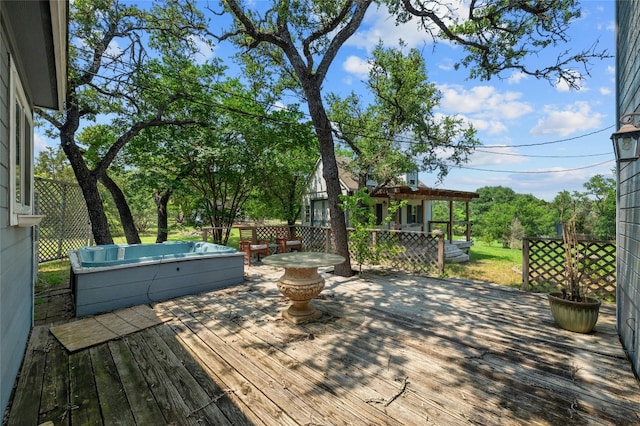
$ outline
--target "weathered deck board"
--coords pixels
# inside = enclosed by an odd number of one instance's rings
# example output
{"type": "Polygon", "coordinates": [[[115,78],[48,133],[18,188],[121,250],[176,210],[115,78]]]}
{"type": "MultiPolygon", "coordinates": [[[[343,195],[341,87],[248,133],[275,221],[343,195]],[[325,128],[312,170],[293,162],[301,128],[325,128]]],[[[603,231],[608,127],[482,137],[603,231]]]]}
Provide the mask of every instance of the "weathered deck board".
{"type": "MultiPolygon", "coordinates": [[[[171,323],[170,325],[187,346],[194,351],[205,365],[219,381],[220,386],[226,389],[234,390],[231,396],[242,410],[252,421],[265,424],[296,425],[294,421],[278,406],[265,395],[262,390],[258,389],[241,374],[230,366],[227,362],[211,349],[206,342],[194,333],[184,324],[171,323]]],[[[263,391],[268,392],[269,388],[263,391]]]]}
{"type": "Polygon", "coordinates": [[[594,334],[582,335],[557,329],[551,318],[545,297],[485,283],[424,278],[395,273],[346,278],[328,276],[326,288],[314,303],[325,315],[315,323],[293,325],[283,320],[280,313],[288,304],[274,284],[282,272],[262,266],[248,268],[248,284],[224,290],[188,296],[154,305],[154,317],[173,320],[69,355],[44,327],[34,328],[7,424],[38,424],[48,420],[58,424],[227,424],[236,425],[369,424],[440,425],[603,424],[630,425],[640,423],[640,387],[620,345],[615,328],[615,307],[604,305],[594,334]]]}
{"type": "MultiPolygon", "coordinates": [[[[330,406],[334,405],[341,409],[347,409],[345,402],[360,401],[358,411],[362,418],[369,419],[378,414],[373,412],[376,408],[364,405],[368,399],[385,399],[396,394],[401,385],[402,377],[389,374],[379,377],[376,371],[364,368],[367,372],[367,386],[357,386],[357,381],[352,378],[350,372],[352,365],[337,359],[333,359],[318,347],[314,346],[312,351],[304,348],[304,342],[308,340],[311,333],[300,333],[300,328],[291,327],[279,318],[269,317],[268,312],[250,312],[245,305],[246,310],[234,309],[234,315],[251,316],[256,318],[257,324],[246,320],[240,325],[233,320],[237,316],[219,315],[208,322],[208,328],[223,327],[228,329],[229,337],[239,336],[245,343],[242,351],[250,351],[254,354],[251,358],[260,359],[273,358],[281,365],[304,373],[307,379],[313,381],[314,386],[320,386],[329,394],[337,397],[330,406]],[[345,373],[337,375],[328,375],[323,369],[334,369],[339,365],[345,373]],[[265,326],[267,321],[278,325],[274,328],[265,326]],[[222,318],[229,318],[228,322],[216,321],[222,318]],[[289,343],[296,343],[293,349],[289,343]],[[262,351],[252,351],[257,347],[262,351]]],[[[404,406],[399,409],[395,406],[385,407],[385,412],[395,420],[405,424],[414,422],[424,414],[424,408],[416,408],[420,403],[412,392],[402,396],[403,398],[414,400],[414,406],[404,406]]],[[[214,303],[199,304],[197,309],[210,315],[216,307],[214,303]]],[[[461,415],[458,419],[467,423],[461,415]]],[[[362,367],[357,368],[362,371],[362,367]]]]}
{"type": "MultiPolygon", "coordinates": [[[[70,416],[65,414],[68,404],[69,398],[67,382],[68,370],[68,355],[66,351],[62,350],[60,344],[53,335],[49,334],[48,337],[47,347],[50,348],[47,352],[42,393],[42,401],[40,405],[39,422],[53,421],[57,425],[68,425],[70,416]]],[[[46,331],[43,327],[41,330],[46,331]]]]}
{"type": "Polygon", "coordinates": [[[118,375],[116,366],[109,349],[108,345],[99,345],[88,350],[91,358],[96,384],[97,391],[104,422],[108,424],[134,424],[134,418],[124,390],[118,375]]]}
{"type": "Polygon", "coordinates": [[[216,382],[211,380],[211,378],[197,361],[197,355],[189,351],[182,343],[174,332],[169,327],[160,327],[155,330],[165,342],[170,347],[172,351],[210,398],[210,401],[214,401],[232,425],[237,426],[250,425],[252,424],[237,408],[229,397],[229,390],[220,388],[216,382]]]}
{"type": "Polygon", "coordinates": [[[198,320],[225,341],[236,338],[242,340],[242,350],[255,364],[260,369],[266,371],[274,378],[284,377],[288,379],[284,385],[295,393],[305,395],[306,403],[313,406],[322,406],[329,407],[324,414],[326,420],[347,424],[360,424],[363,418],[375,419],[379,422],[392,423],[394,419],[377,412],[365,403],[354,404],[357,399],[344,398],[340,399],[334,397],[333,406],[328,404],[324,396],[332,396],[339,391],[339,386],[326,380],[323,374],[310,368],[290,357],[277,357],[279,353],[274,346],[256,336],[257,331],[251,331],[241,326],[236,326],[232,316],[229,321],[221,321],[206,314],[203,310],[198,310],[198,320]]]}
{"type": "Polygon", "coordinates": [[[122,379],[123,390],[130,404],[132,414],[136,424],[142,425],[147,424],[161,424],[166,423],[158,404],[151,391],[140,368],[126,343],[122,340],[115,340],[108,343],[108,345],[119,375],[122,379]]]}
{"type": "MultiPolygon", "coordinates": [[[[440,398],[442,389],[437,387],[433,390],[421,389],[421,398],[427,392],[429,398],[424,398],[412,407],[405,403],[401,408],[401,413],[395,413],[396,417],[402,414],[414,415],[411,419],[415,421],[415,415],[421,416],[425,414],[423,407],[427,402],[438,401],[438,405],[434,405],[436,410],[441,409],[448,417],[457,416],[466,423],[471,420],[484,423],[489,419],[494,419],[501,414],[500,410],[494,411],[487,409],[491,404],[486,399],[474,401],[474,404],[470,404],[466,401],[473,398],[471,393],[467,396],[461,391],[461,397],[452,399],[449,393],[440,398]],[[466,412],[460,408],[467,406],[466,412]]],[[[381,339],[382,333],[366,333],[378,337],[376,347],[365,347],[366,342],[360,341],[361,345],[353,346],[348,355],[342,354],[340,360],[328,360],[325,365],[329,365],[348,359],[355,365],[351,365],[347,362],[342,363],[341,367],[347,371],[354,369],[360,370],[365,369],[369,382],[377,376],[376,370],[369,370],[366,366],[374,364],[379,371],[381,366],[389,365],[388,360],[399,359],[406,354],[406,350],[399,347],[392,348],[393,342],[387,339],[381,339]],[[384,358],[370,356],[377,351],[386,353],[384,358]],[[404,355],[400,353],[404,351],[404,355]]],[[[423,354],[417,353],[409,357],[404,362],[403,371],[390,375],[394,377],[401,377],[406,374],[410,374],[410,378],[433,372],[434,366],[427,367],[417,370],[409,367],[409,361],[420,359],[423,354]]],[[[264,312],[259,314],[249,313],[234,305],[232,314],[224,314],[222,318],[242,316],[245,320],[242,325],[246,327],[247,319],[252,317],[263,318],[268,313],[264,312]]],[[[291,329],[293,336],[297,334],[303,338],[292,354],[300,355],[305,353],[299,345],[303,344],[307,334],[300,334],[300,327],[291,329]]],[[[213,306],[216,301],[210,301],[206,304],[200,303],[197,310],[212,310],[206,305],[213,306]]],[[[320,353],[316,344],[311,356],[316,363],[319,359],[320,353]]],[[[341,331],[340,335],[347,336],[352,326],[341,331]]],[[[393,383],[387,383],[388,388],[393,388],[393,383]]],[[[300,360],[302,365],[310,360],[300,360]]],[[[260,326],[259,329],[269,329],[269,327],[260,326]]],[[[386,390],[387,394],[393,394],[392,390],[386,390]]],[[[449,381],[454,382],[459,379],[455,378],[449,381]]],[[[408,397],[402,401],[407,401],[412,398],[408,397]]],[[[288,327],[287,323],[282,323],[284,327],[288,327]]],[[[313,328],[314,324],[310,324],[308,328],[313,328]]],[[[275,340],[287,340],[286,337],[275,340]]],[[[335,347],[330,351],[335,354],[335,347]]],[[[378,384],[374,389],[380,389],[378,384]]],[[[363,401],[369,397],[362,397],[363,401]]],[[[416,385],[412,383],[411,388],[416,385]]],[[[496,406],[500,405],[498,400],[496,406]]],[[[395,388],[399,387],[395,383],[395,388]]],[[[434,413],[430,413],[432,418],[434,413]]],[[[448,419],[449,424],[452,419],[448,419]]]]}
{"type": "Polygon", "coordinates": [[[48,339],[48,333],[46,329],[35,327],[31,333],[26,352],[26,356],[22,366],[14,398],[12,404],[13,410],[8,419],[8,425],[31,424],[38,424],[38,416],[42,390],[44,382],[44,372],[46,360],[46,354],[48,339]]]}
{"type": "Polygon", "coordinates": [[[71,416],[70,424],[80,424],[87,425],[102,424],[102,419],[100,411],[100,407],[94,374],[89,351],[85,351],[77,352],[69,355],[70,402],[67,415],[71,416]]]}

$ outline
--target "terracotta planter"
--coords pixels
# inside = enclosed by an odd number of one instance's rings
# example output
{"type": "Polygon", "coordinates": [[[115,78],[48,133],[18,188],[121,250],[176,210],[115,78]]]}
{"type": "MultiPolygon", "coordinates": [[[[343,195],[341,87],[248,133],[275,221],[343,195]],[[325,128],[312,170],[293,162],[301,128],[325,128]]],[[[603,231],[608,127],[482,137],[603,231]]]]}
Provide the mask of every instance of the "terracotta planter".
{"type": "Polygon", "coordinates": [[[548,296],[549,303],[553,317],[557,325],[562,328],[571,331],[581,333],[588,333],[592,331],[598,319],[601,302],[595,298],[587,297],[587,302],[577,302],[563,299],[561,293],[550,293],[548,296]]]}

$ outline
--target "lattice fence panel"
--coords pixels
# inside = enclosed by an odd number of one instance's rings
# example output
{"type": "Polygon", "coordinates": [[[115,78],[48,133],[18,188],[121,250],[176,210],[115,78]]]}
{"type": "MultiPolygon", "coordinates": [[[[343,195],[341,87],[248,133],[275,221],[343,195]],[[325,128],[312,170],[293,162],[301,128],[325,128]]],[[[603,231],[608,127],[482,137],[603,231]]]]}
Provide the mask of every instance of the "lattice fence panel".
{"type": "MultiPolygon", "coordinates": [[[[370,241],[372,246],[383,247],[379,255],[378,263],[391,268],[404,270],[416,273],[442,273],[439,267],[443,262],[438,260],[438,239],[418,232],[411,232],[380,230],[371,230],[370,241]]],[[[330,228],[301,226],[294,226],[291,231],[297,236],[302,237],[304,251],[317,252],[334,251],[335,241],[330,228]]],[[[287,230],[281,226],[258,226],[256,230],[256,238],[269,240],[274,239],[287,230]]],[[[352,247],[350,247],[351,259],[355,259],[352,247]]]]}
{"type": "MultiPolygon", "coordinates": [[[[256,236],[257,240],[266,240],[274,242],[278,238],[288,238],[287,225],[273,226],[265,225],[267,226],[256,226],[256,236]]],[[[296,229],[291,229],[292,234],[296,229]]]]}
{"type": "Polygon", "coordinates": [[[416,273],[441,273],[438,266],[442,264],[438,259],[438,239],[419,232],[381,231],[375,231],[376,244],[386,246],[380,257],[380,263],[391,268],[404,270],[416,273]]]}
{"type": "Polygon", "coordinates": [[[39,226],[39,237],[38,252],[39,262],[64,258],[68,256],[68,251],[91,244],[91,232],[88,214],[81,188],[76,184],[69,183],[40,178],[35,178],[35,189],[39,214],[45,215],[39,226]]]}
{"type": "MultiPolygon", "coordinates": [[[[581,257],[580,268],[581,275],[580,283],[584,288],[588,288],[591,295],[601,299],[615,300],[616,288],[616,246],[614,242],[608,241],[594,241],[582,240],[578,245],[581,257]]],[[[565,278],[565,254],[562,239],[527,239],[528,265],[527,276],[529,288],[533,291],[546,292],[562,288],[565,278]]]]}
{"type": "MultiPolygon", "coordinates": [[[[326,252],[327,236],[329,236],[331,247],[334,247],[329,228],[298,226],[291,226],[291,236],[302,237],[303,247],[303,251],[318,252],[326,252]]],[[[256,239],[274,241],[278,238],[283,238],[287,237],[287,225],[273,226],[269,225],[255,227],[256,239]]]]}
{"type": "Polygon", "coordinates": [[[307,251],[316,252],[335,251],[335,241],[330,228],[320,227],[297,226],[296,229],[297,235],[302,236],[304,250],[307,251]]]}

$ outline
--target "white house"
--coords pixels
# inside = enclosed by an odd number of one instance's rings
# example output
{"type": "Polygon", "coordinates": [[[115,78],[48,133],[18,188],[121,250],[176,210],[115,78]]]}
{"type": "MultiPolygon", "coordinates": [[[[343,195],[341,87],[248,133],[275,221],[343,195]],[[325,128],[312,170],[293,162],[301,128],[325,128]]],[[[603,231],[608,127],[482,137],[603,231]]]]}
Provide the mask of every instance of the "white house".
{"type": "Polygon", "coordinates": [[[33,188],[33,108],[38,107],[60,110],[63,106],[66,92],[67,64],[67,20],[68,2],[59,0],[41,1],[4,1],[0,2],[0,250],[0,411],[4,412],[23,358],[29,334],[33,323],[34,287],[37,275],[37,259],[33,188]]]}
{"type": "MultiPolygon", "coordinates": [[[[388,214],[389,203],[393,201],[407,201],[406,205],[397,212],[394,219],[386,228],[398,230],[428,232],[437,227],[446,226],[448,241],[452,241],[453,218],[450,216],[447,221],[433,222],[432,217],[432,207],[433,201],[442,200],[450,202],[449,211],[453,210],[451,204],[455,201],[465,202],[467,214],[467,227],[466,238],[470,242],[470,232],[468,208],[468,203],[474,198],[478,198],[478,193],[429,188],[418,180],[418,171],[403,174],[397,178],[398,184],[384,188],[374,196],[375,202],[374,208],[379,221],[388,214]]],[[[329,213],[328,198],[325,181],[323,175],[322,162],[318,161],[315,171],[309,178],[307,191],[303,194],[302,205],[302,224],[309,226],[329,226],[329,213]]],[[[347,195],[354,193],[358,188],[357,178],[346,169],[350,159],[337,158],[338,173],[342,194],[347,195]]],[[[375,182],[369,181],[366,186],[374,186],[375,182]]]]}

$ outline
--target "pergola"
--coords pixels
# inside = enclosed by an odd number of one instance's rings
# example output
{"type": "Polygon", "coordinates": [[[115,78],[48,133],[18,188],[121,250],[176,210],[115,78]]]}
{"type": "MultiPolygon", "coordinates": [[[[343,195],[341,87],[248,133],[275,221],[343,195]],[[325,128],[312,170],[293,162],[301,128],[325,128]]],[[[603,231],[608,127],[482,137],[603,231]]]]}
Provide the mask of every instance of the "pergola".
{"type": "MultiPolygon", "coordinates": [[[[469,202],[480,195],[473,192],[419,187],[415,189],[407,186],[398,186],[396,187],[384,188],[374,196],[378,198],[387,198],[391,201],[413,200],[413,199],[445,201],[449,201],[449,216],[448,221],[429,221],[427,232],[432,232],[432,225],[439,224],[445,224],[447,227],[447,238],[451,243],[453,240],[453,202],[465,202],[465,220],[463,223],[465,227],[465,236],[467,241],[471,241],[471,231],[469,209],[469,202]]],[[[396,223],[400,222],[396,215],[396,223]]],[[[424,217],[420,219],[424,222],[424,217]]]]}

